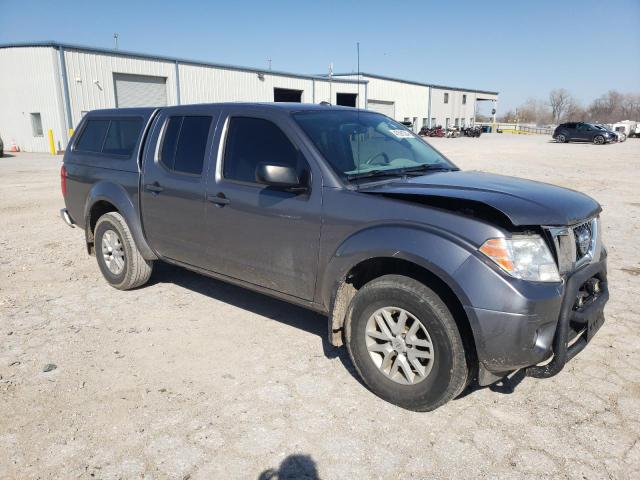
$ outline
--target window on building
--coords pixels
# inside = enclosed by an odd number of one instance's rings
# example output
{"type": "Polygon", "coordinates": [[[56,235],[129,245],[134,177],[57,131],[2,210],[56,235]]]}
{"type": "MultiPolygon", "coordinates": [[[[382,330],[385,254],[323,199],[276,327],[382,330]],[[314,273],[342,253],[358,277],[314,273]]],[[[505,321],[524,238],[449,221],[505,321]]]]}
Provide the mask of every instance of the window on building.
{"type": "Polygon", "coordinates": [[[428,125],[428,118],[422,118],[422,127],[427,127],[428,125]]]}
{"type": "Polygon", "coordinates": [[[411,123],[411,121],[410,117],[404,117],[404,122],[407,123],[411,123]]]}
{"type": "Polygon", "coordinates": [[[465,118],[461,118],[461,127],[465,127],[466,125],[466,123],[465,118]]]}
{"type": "Polygon", "coordinates": [[[444,94],[444,103],[447,104],[449,103],[449,94],[450,93],[446,92],[444,94]]]}
{"type": "Polygon", "coordinates": [[[202,171],[211,122],[211,116],[186,116],[182,117],[171,117],[165,130],[161,153],[160,160],[167,168],[176,172],[196,175],[200,175],[202,171]]]}
{"type": "Polygon", "coordinates": [[[459,118],[455,118],[454,123],[454,124],[457,128],[459,125],[459,118]]]}
{"type": "Polygon", "coordinates": [[[82,130],[81,134],[74,148],[79,151],[97,153],[101,153],[104,142],[109,126],[110,120],[88,120],[85,126],[82,130]]]}
{"type": "Polygon", "coordinates": [[[298,103],[302,102],[302,90],[296,90],[280,88],[274,88],[274,102],[293,102],[298,103]]]}
{"type": "Polygon", "coordinates": [[[431,126],[433,127],[437,126],[437,118],[433,117],[432,119],[431,117],[431,126]]]}
{"type": "Polygon", "coordinates": [[[41,115],[40,113],[31,113],[30,115],[31,119],[32,133],[34,137],[42,137],[43,135],[43,129],[41,115]]]}
{"type": "Polygon", "coordinates": [[[224,150],[223,175],[226,179],[252,183],[256,183],[256,168],[262,163],[272,163],[296,168],[300,177],[302,177],[304,165],[301,155],[281,129],[273,123],[264,119],[245,117],[234,117],[230,122],[224,150]]]}
{"type": "Polygon", "coordinates": [[[357,105],[357,94],[347,93],[336,93],[336,104],[341,106],[356,107],[357,105]]]}
{"type": "Polygon", "coordinates": [[[462,96],[462,104],[466,104],[467,102],[467,96],[468,95],[464,94],[462,96]]]}
{"type": "Polygon", "coordinates": [[[445,124],[445,128],[449,128],[450,122],[450,118],[448,117],[447,116],[445,124]]]}

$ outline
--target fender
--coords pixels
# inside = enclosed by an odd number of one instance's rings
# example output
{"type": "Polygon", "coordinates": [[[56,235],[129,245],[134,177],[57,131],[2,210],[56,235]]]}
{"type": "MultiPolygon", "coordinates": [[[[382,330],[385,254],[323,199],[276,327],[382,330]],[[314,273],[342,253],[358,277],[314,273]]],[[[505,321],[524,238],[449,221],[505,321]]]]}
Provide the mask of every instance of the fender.
{"type": "Polygon", "coordinates": [[[456,294],[463,305],[468,303],[467,297],[454,278],[454,273],[471,255],[473,246],[445,231],[429,227],[396,224],[392,225],[387,224],[363,229],[348,237],[336,250],[323,272],[318,299],[331,311],[337,291],[349,271],[358,264],[367,259],[382,257],[402,259],[420,266],[440,278],[456,294]]]}
{"type": "Polygon", "coordinates": [[[88,244],[93,242],[93,235],[89,226],[90,213],[93,206],[96,202],[105,201],[113,204],[118,211],[124,218],[132,234],[132,236],[142,256],[147,260],[155,260],[158,258],[149,245],[145,238],[140,219],[137,199],[138,187],[137,181],[135,184],[135,192],[131,192],[136,196],[135,205],[130,193],[121,185],[112,182],[104,181],[100,181],[94,185],[87,196],[84,213],[85,223],[85,233],[88,244]]]}

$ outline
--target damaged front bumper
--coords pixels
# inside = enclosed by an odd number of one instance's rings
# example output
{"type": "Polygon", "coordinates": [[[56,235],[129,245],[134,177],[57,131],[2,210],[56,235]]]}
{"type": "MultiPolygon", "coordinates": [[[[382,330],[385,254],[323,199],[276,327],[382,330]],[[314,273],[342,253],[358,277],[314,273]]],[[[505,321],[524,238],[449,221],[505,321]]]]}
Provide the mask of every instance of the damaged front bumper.
{"type": "Polygon", "coordinates": [[[604,321],[604,307],[609,297],[607,280],[606,255],[604,249],[597,261],[592,261],[566,276],[562,283],[548,284],[517,281],[503,277],[499,279],[477,266],[477,262],[470,263],[464,276],[481,275],[483,291],[474,292],[471,304],[480,306],[464,306],[473,330],[479,362],[478,384],[488,385],[517,370],[525,369],[525,375],[540,378],[548,378],[560,372],[568,361],[580,352],[593,337],[604,321]]]}

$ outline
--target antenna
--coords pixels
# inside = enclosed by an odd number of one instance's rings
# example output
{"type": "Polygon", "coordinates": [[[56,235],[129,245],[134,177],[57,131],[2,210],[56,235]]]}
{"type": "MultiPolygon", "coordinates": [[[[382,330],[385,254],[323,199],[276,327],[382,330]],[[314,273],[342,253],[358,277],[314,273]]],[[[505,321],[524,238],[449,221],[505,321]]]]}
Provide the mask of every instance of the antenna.
{"type": "MultiPolygon", "coordinates": [[[[357,165],[357,171],[361,170],[360,169],[360,151],[361,135],[360,131],[361,127],[360,120],[360,107],[359,109],[360,97],[360,46],[358,41],[356,45],[357,49],[357,106],[356,104],[357,112],[357,121],[358,127],[356,131],[356,136],[357,140],[356,144],[357,148],[357,156],[358,160],[357,165]]],[[[359,184],[357,188],[359,189],[359,184]]]]}
{"type": "Polygon", "coordinates": [[[329,104],[332,104],[332,87],[333,67],[333,63],[330,63],[329,66],[329,104]]]}
{"type": "Polygon", "coordinates": [[[273,59],[269,58],[267,60],[268,64],[268,68],[270,72],[272,68],[272,60],[273,59]]]}
{"type": "Polygon", "coordinates": [[[115,50],[118,50],[119,48],[119,44],[118,39],[119,41],[119,35],[118,33],[114,33],[113,35],[115,47],[115,50]]]}

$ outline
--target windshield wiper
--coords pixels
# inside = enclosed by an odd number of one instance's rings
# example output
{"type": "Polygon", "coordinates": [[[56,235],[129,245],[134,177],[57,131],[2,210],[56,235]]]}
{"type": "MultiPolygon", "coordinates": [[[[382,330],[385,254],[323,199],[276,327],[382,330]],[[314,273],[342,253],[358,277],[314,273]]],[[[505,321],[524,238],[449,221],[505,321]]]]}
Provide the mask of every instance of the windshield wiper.
{"type": "Polygon", "coordinates": [[[440,164],[424,164],[419,166],[414,167],[410,167],[402,169],[402,173],[415,174],[420,174],[427,171],[447,171],[458,170],[454,168],[440,164]]]}
{"type": "Polygon", "coordinates": [[[375,170],[371,170],[364,172],[352,174],[347,174],[346,178],[350,181],[351,180],[374,177],[390,176],[394,176],[403,175],[402,171],[398,169],[386,169],[388,170],[380,169],[375,170]]]}

